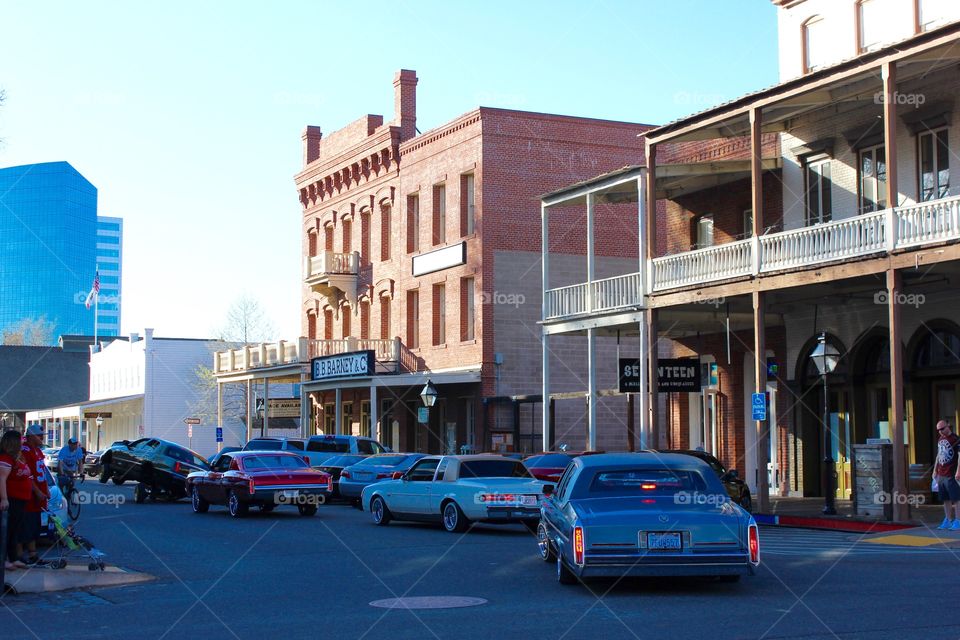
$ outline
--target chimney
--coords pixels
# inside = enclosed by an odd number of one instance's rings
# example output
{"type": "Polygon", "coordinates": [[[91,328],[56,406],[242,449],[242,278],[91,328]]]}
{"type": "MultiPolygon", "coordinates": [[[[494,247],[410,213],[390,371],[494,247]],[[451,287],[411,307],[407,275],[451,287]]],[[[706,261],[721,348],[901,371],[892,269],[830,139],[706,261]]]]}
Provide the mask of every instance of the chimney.
{"type": "Polygon", "coordinates": [[[304,128],[302,135],[303,162],[305,166],[319,158],[320,143],[322,136],[321,128],[318,126],[310,125],[304,128]]]}
{"type": "Polygon", "coordinates": [[[394,84],[395,98],[394,124],[400,127],[400,140],[404,141],[416,136],[416,87],[418,80],[415,71],[402,69],[395,74],[394,84]]]}

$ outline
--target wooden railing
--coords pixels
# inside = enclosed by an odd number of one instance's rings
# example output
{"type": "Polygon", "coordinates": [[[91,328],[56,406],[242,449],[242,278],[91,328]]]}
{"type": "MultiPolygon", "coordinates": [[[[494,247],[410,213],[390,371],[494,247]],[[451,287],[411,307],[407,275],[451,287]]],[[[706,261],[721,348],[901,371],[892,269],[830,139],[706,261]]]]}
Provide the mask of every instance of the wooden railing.
{"type": "Polygon", "coordinates": [[[954,197],[895,208],[896,224],[895,246],[898,248],[956,239],[960,236],[960,197],[954,197]]]}
{"type": "Polygon", "coordinates": [[[805,227],[760,237],[760,250],[759,263],[761,272],[776,271],[866,255],[884,251],[886,247],[885,224],[885,213],[880,211],[832,222],[805,227]]]}
{"type": "Polygon", "coordinates": [[[748,239],[683,253],[657,258],[652,261],[653,277],[653,287],[655,291],[731,278],[750,274],[753,267],[753,241],[748,239]]]}
{"type": "Polygon", "coordinates": [[[283,341],[250,345],[214,353],[214,373],[241,372],[245,370],[293,364],[308,364],[312,358],[373,349],[377,361],[383,363],[396,363],[405,371],[419,371],[419,359],[409,351],[399,338],[387,339],[359,339],[351,337],[343,339],[313,340],[301,338],[296,341],[283,341]]]}

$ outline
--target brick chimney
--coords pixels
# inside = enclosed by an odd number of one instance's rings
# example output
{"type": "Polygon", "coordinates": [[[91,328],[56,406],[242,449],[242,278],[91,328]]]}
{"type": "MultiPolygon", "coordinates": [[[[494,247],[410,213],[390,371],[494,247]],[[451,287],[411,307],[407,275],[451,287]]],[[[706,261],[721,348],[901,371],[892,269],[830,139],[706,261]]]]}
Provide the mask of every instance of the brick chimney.
{"type": "Polygon", "coordinates": [[[418,79],[414,70],[401,69],[395,75],[394,83],[395,97],[394,125],[400,126],[401,131],[401,142],[416,136],[416,87],[418,79]]]}
{"type": "Polygon", "coordinates": [[[320,143],[322,134],[320,126],[315,126],[311,125],[304,128],[302,135],[303,157],[303,162],[305,166],[319,158],[320,143]]]}

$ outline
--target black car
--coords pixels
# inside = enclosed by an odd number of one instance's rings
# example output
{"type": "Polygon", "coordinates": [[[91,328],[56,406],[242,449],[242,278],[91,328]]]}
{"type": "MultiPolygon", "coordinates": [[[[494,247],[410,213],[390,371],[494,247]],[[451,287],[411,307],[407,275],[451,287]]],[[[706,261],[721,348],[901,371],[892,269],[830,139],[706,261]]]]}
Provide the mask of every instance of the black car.
{"type": "Polygon", "coordinates": [[[731,499],[749,512],[752,511],[752,501],[749,487],[739,476],[737,470],[726,470],[722,464],[712,455],[704,451],[696,450],[671,450],[663,452],[689,455],[696,457],[708,464],[723,484],[731,499]]]}
{"type": "Polygon", "coordinates": [[[173,501],[187,496],[185,479],[190,472],[210,470],[210,465],[204,457],[178,444],[155,438],[144,438],[133,442],[125,441],[108,449],[101,458],[100,482],[105,483],[111,480],[118,485],[128,480],[137,482],[134,492],[134,502],[141,503],[148,499],[165,498],[173,501]]]}
{"type": "Polygon", "coordinates": [[[331,475],[333,482],[333,492],[330,497],[337,500],[341,497],[339,491],[339,481],[342,470],[346,467],[350,466],[367,458],[369,456],[358,454],[345,454],[341,455],[336,455],[327,459],[319,466],[315,468],[331,475]]]}
{"type": "MultiPolygon", "coordinates": [[[[85,455],[84,462],[84,473],[89,477],[97,477],[101,475],[102,469],[100,462],[102,456],[110,448],[105,448],[94,452],[90,452],[85,455]]],[[[111,447],[122,445],[123,441],[117,441],[112,443],[111,447]]]]}

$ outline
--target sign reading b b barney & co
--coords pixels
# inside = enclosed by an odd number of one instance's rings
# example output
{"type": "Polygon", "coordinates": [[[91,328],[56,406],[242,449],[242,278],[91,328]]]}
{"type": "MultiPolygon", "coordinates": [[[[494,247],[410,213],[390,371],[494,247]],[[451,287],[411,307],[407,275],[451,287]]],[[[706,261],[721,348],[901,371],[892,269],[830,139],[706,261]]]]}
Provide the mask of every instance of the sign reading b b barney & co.
{"type": "Polygon", "coordinates": [[[375,354],[373,350],[367,350],[314,358],[311,362],[311,380],[321,380],[345,377],[356,377],[369,376],[375,374],[375,354]]]}

